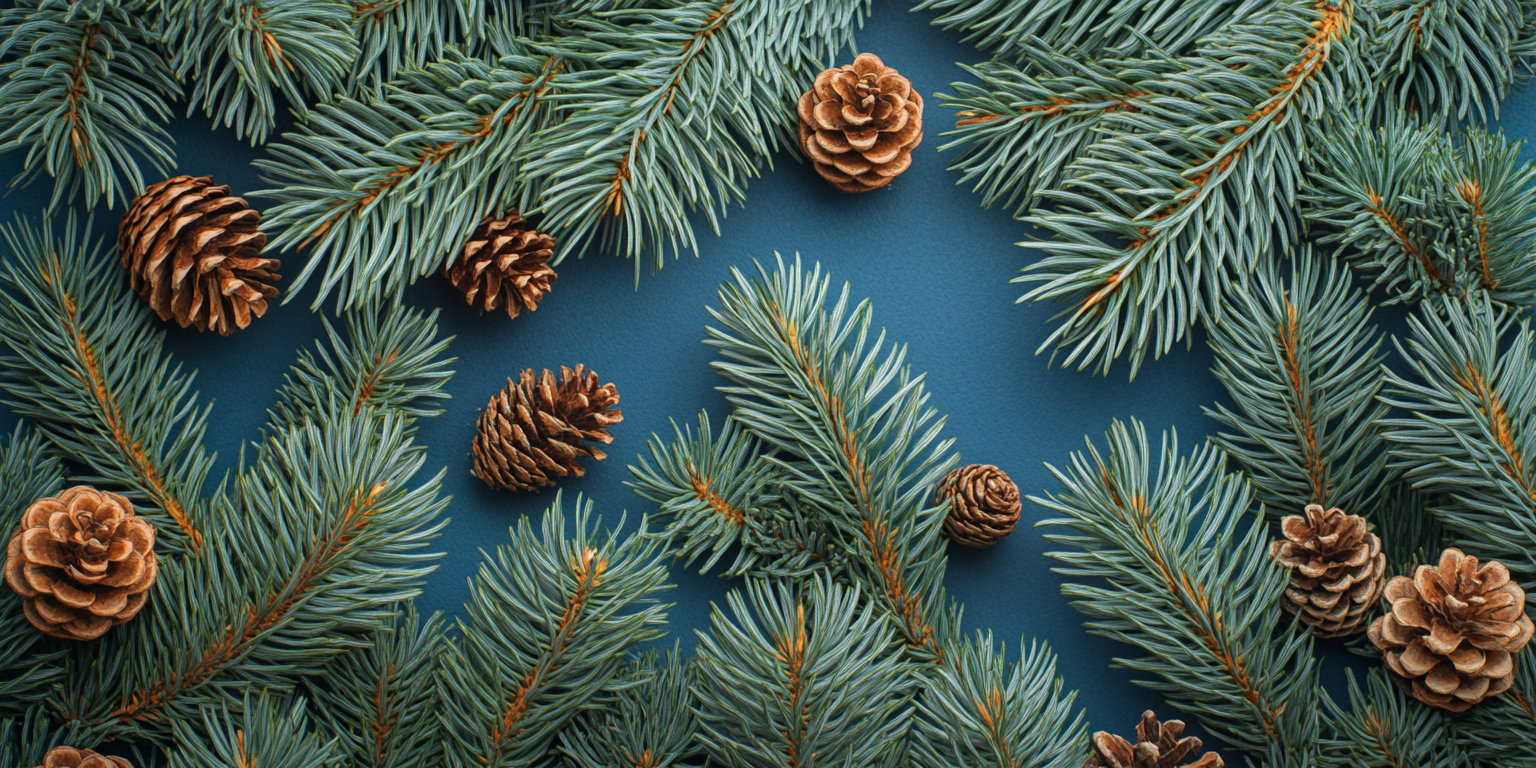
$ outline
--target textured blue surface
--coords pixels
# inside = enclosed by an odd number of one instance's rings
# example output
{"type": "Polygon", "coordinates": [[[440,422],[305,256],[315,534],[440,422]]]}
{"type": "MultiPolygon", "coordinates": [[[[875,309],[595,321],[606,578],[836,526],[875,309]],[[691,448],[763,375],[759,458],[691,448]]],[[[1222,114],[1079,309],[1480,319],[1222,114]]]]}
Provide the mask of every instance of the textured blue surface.
{"type": "MultiPolygon", "coordinates": [[[[888,188],[859,196],[841,196],[805,166],[783,157],[748,188],[745,208],[732,208],[718,239],[702,223],[699,259],[688,255],[633,287],[632,263],[597,253],[562,265],[553,292],[535,313],[516,319],[477,315],[436,275],[410,289],[408,299],[420,307],[442,307],[441,329],[456,338],[450,350],[458,360],[445,415],[421,425],[418,439],[430,447],[422,481],[443,468],[452,521],[438,544],[446,553],[420,601],[426,609],[456,613],[484,550],[508,542],[507,529],[520,515],[538,515],[554,495],[493,492],[470,476],[469,448],[478,410],[517,370],[584,363],[618,386],[626,420],[615,428],[609,460],[563,486],[568,505],[577,493],[589,495],[608,522],[648,512],[648,504],[624,487],[629,463],[652,432],[670,434],[669,418],[688,423],[705,407],[718,419],[726,413],[702,340],[709,306],[731,267],[798,253],[852,286],[853,297],[873,299],[875,323],[908,348],[913,371],[927,371],[932,405],[948,416],[947,429],[965,463],[992,463],[1006,469],[1026,494],[1057,488],[1043,463],[1062,464],[1087,435],[1099,440],[1114,418],[1138,417],[1154,432],[1176,426],[1183,446],[1191,447],[1213,428],[1199,408],[1221,397],[1202,338],[1145,367],[1133,383],[1122,364],[1107,378],[1048,367],[1048,357],[1033,354],[1050,330],[1054,305],[1014,306],[1021,289],[1008,282],[1034,255],[1016,246],[1025,229],[1001,210],[988,210],[946,170],[939,134],[954,118],[929,98],[926,135],[910,170],[888,188]]],[[[1016,653],[1020,634],[1052,644],[1068,689],[1077,689],[1094,729],[1130,730],[1144,708],[1162,708],[1156,696],[1130,685],[1128,673],[1111,668],[1111,658],[1130,649],[1085,633],[1050,571],[1041,530],[1030,527],[1043,510],[1026,503],[1023,525],[991,551],[951,548],[947,585],[964,605],[966,630],[990,629],[1016,653]]],[[[179,362],[201,371],[196,381],[203,398],[216,401],[207,438],[222,471],[235,463],[243,441],[253,440],[283,376],[300,348],[312,347],[322,328],[306,292],[229,339],[169,327],[169,344],[179,362]]],[[[858,47],[878,54],[927,95],[964,76],[954,62],[978,62],[984,55],[895,3],[879,2],[858,47]]],[[[180,173],[210,174],[242,195],[264,187],[248,162],[262,154],[199,117],[174,124],[180,173]]],[[[731,582],[674,568],[670,627],[687,648],[731,582]]],[[[0,200],[0,220],[37,212],[51,183],[45,180],[0,200]]],[[[1506,106],[1505,128],[1517,136],[1533,136],[1536,100],[1518,93],[1506,106]]],[[[121,209],[97,212],[97,231],[114,232],[121,209]]],[[[0,158],[0,175],[9,178],[19,167],[18,157],[0,158]]],[[[283,273],[294,276],[306,255],[287,254],[283,273]]],[[[1341,644],[1318,648],[1335,659],[1348,654],[1341,644]]],[[[0,425],[8,433],[14,418],[4,413],[0,425]]]]}

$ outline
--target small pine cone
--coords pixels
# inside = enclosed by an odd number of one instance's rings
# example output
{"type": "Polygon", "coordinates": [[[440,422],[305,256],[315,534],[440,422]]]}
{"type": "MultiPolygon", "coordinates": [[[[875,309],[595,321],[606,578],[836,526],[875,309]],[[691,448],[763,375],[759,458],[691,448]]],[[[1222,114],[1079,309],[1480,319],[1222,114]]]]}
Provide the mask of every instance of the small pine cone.
{"type": "Polygon", "coordinates": [[[514,211],[501,218],[487,217],[477,226],[457,258],[445,268],[444,274],[455,287],[465,295],[467,303],[483,312],[504,308],[509,317],[514,318],[524,311],[535,312],[537,303],[549,292],[558,275],[546,263],[552,255],[555,240],[547,234],[519,226],[524,220],[514,211]]]}
{"type": "Polygon", "coordinates": [[[1365,518],[1334,508],[1325,510],[1320,504],[1310,504],[1305,509],[1305,516],[1286,516],[1282,521],[1283,540],[1273,542],[1270,551],[1272,557],[1291,570],[1290,583],[1281,601],[1283,609],[1311,627],[1316,636],[1326,638],[1347,637],[1365,629],[1368,611],[1376,604],[1382,588],[1386,563],[1380,539],[1370,532],[1365,518]]]}
{"type": "Polygon", "coordinates": [[[122,758],[101,755],[91,750],[60,746],[49,750],[45,755],[43,764],[36,768],[132,768],[130,763],[122,758]]]}
{"type": "Polygon", "coordinates": [[[1443,551],[1439,566],[1419,565],[1412,578],[1401,576],[1390,579],[1383,594],[1392,609],[1369,625],[1368,639],[1384,653],[1384,662],[1396,681],[1422,703],[1460,713],[1485,699],[1503,692],[1512,685],[1513,654],[1523,649],[1533,636],[1533,623],[1525,614],[1525,593],[1502,563],[1491,561],[1479,568],[1478,560],[1454,548],[1443,551]]]}
{"type": "MultiPolygon", "coordinates": [[[[1092,738],[1094,753],[1083,764],[1082,768],[1178,768],[1182,760],[1200,750],[1202,743],[1197,737],[1181,737],[1186,724],[1177,720],[1160,723],[1153,712],[1146,711],[1136,729],[1136,741],[1134,745],[1119,736],[1104,731],[1096,732],[1092,738]]],[[[1223,768],[1224,762],[1215,752],[1207,752],[1197,760],[1184,766],[1184,768],[1223,768]]]]}
{"type": "Polygon", "coordinates": [[[976,548],[991,547],[1010,533],[1018,522],[1022,508],[1018,488],[1004,472],[995,466],[978,464],[959,468],[951,472],[939,486],[938,500],[950,499],[951,505],[943,526],[944,533],[957,543],[976,548]]]}
{"type": "Polygon", "coordinates": [[[509,379],[506,387],[491,398],[487,407],[481,413],[473,446],[475,460],[473,474],[494,488],[525,491],[555,484],[556,478],[584,475],[585,470],[577,461],[584,456],[603,461],[607,455],[593,443],[609,444],[613,441],[606,428],[622,421],[622,410],[610,410],[620,400],[614,383],[599,385],[598,375],[578,364],[574,371],[562,365],[558,385],[551,370],[537,376],[531,368],[522,372],[517,383],[509,379]]]}
{"type": "Polygon", "coordinates": [[[852,64],[821,71],[811,90],[803,94],[797,105],[799,120],[799,143],[822,177],[844,193],[858,193],[887,185],[911,165],[911,152],[922,141],[922,99],[907,80],[871,53],[859,54],[852,64]]]}
{"type": "Polygon", "coordinates": [[[87,486],[74,486],[58,496],[38,500],[24,512],[20,531],[10,540],[4,571],[6,581],[23,599],[24,614],[35,627],[52,637],[89,641],[132,618],[146,604],[147,592],[157,576],[157,560],[153,550],[155,531],[149,523],[136,516],[128,499],[113,493],[101,492],[87,486]]]}
{"type": "Polygon", "coordinates": [[[128,270],[132,287],[164,321],[173,319],[181,326],[228,335],[266,313],[268,299],[276,298],[279,261],[261,256],[267,237],[257,229],[261,215],[241,198],[229,196],[229,187],[213,185],[211,177],[176,176],[151,186],[134,200],[120,223],[118,238],[122,264],[128,270]]]}

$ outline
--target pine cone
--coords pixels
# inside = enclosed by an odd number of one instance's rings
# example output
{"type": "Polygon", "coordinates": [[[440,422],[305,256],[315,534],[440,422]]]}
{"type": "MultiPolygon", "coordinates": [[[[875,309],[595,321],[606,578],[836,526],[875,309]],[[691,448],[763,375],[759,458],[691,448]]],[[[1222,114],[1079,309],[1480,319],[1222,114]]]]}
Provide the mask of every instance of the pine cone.
{"type": "Polygon", "coordinates": [[[535,312],[537,302],[551,290],[550,285],[558,276],[546,263],[552,254],[554,239],[547,234],[518,226],[524,220],[514,211],[502,218],[486,217],[473,232],[458,258],[443,271],[453,285],[465,295],[468,304],[476,306],[483,312],[504,308],[510,318],[516,318],[522,311],[535,312]]]}
{"type": "MultiPolygon", "coordinates": [[[[1186,725],[1181,721],[1175,720],[1160,724],[1153,711],[1146,711],[1136,729],[1136,745],[1118,736],[1104,731],[1096,732],[1092,738],[1094,752],[1081,768],[1176,768],[1185,757],[1198,752],[1203,744],[1197,737],[1180,737],[1186,725]]],[[[1208,752],[1194,762],[1184,768],[1223,768],[1224,762],[1215,752],[1208,752]]]]}
{"type": "Polygon", "coordinates": [[[1354,635],[1365,628],[1368,610],[1376,604],[1383,584],[1386,560],[1379,537],[1369,531],[1367,522],[1363,517],[1347,514],[1337,508],[1325,510],[1320,504],[1310,504],[1305,509],[1305,516],[1287,516],[1281,521],[1285,540],[1272,542],[1270,555],[1291,570],[1290,583],[1281,602],[1283,608],[1311,627],[1317,637],[1332,638],[1354,635]]]}
{"type": "Polygon", "coordinates": [[[88,749],[78,749],[63,746],[53,748],[46,753],[43,764],[36,768],[132,768],[131,764],[123,758],[105,756],[88,749]]]}
{"type": "Polygon", "coordinates": [[[1018,488],[1004,472],[995,466],[978,464],[959,468],[951,472],[939,486],[938,500],[950,499],[951,505],[943,526],[944,533],[957,543],[976,548],[991,547],[1011,532],[1019,520],[1021,509],[1021,502],[1018,488]]]}
{"type": "Polygon", "coordinates": [[[1383,593],[1392,610],[1371,623],[1367,638],[1384,653],[1384,662],[1397,681],[1422,703],[1460,713],[1486,698],[1499,694],[1511,687],[1513,666],[1512,654],[1524,648],[1533,635],[1533,623],[1525,614],[1525,594],[1502,563],[1491,561],[1479,568],[1477,559],[1453,548],[1445,550],[1438,566],[1419,565],[1412,578],[1401,576],[1390,579],[1383,593]]]}
{"type": "Polygon", "coordinates": [[[213,186],[211,177],[177,176],[151,186],[135,199],[121,221],[118,238],[122,264],[129,272],[132,287],[164,321],[173,319],[182,327],[194,326],[203,333],[211,329],[225,336],[248,326],[253,316],[261,317],[267,309],[267,300],[276,297],[279,261],[261,256],[267,237],[256,229],[261,215],[241,198],[230,196],[228,186],[213,186]]]}
{"type": "Polygon", "coordinates": [[[578,364],[574,371],[562,365],[559,384],[549,369],[537,376],[531,368],[522,372],[517,383],[510,380],[505,388],[492,397],[480,416],[473,446],[475,461],[473,474],[495,488],[525,491],[556,484],[555,478],[584,475],[585,470],[577,461],[584,456],[603,461],[607,455],[592,443],[612,443],[606,428],[623,420],[621,410],[609,410],[620,400],[614,383],[599,385],[597,374],[578,364]]]}
{"type": "Polygon", "coordinates": [[[906,79],[871,53],[860,54],[851,65],[824,70],[817,76],[812,90],[805,93],[798,102],[799,142],[819,174],[842,192],[857,193],[887,185],[911,165],[911,152],[921,141],[923,100],[906,79]]]}
{"type": "Polygon", "coordinates": [[[23,598],[24,614],[35,627],[52,637],[89,641],[132,618],[143,606],[157,574],[154,527],[134,514],[130,501],[114,493],[100,492],[88,486],[75,486],[54,497],[39,499],[23,515],[21,529],[10,541],[4,571],[7,583],[23,598]]]}

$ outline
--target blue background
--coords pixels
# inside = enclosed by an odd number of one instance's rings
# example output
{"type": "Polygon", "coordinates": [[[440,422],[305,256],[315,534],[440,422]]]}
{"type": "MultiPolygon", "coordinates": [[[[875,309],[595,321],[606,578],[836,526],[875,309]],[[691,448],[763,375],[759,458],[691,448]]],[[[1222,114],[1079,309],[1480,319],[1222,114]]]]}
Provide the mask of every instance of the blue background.
{"type": "MultiPolygon", "coordinates": [[[[1014,305],[1022,290],[1008,281],[1039,255],[1014,245],[1027,234],[1004,210],[989,210],[944,167],[953,156],[937,150],[954,116],[929,97],[966,75],[955,63],[975,63],[987,57],[900,3],[880,2],[857,42],[909,78],[927,101],[925,136],[910,169],[889,187],[857,196],[840,195],[803,164],[781,155],[748,189],[745,208],[732,208],[718,238],[696,216],[701,248],[633,286],[633,263],[597,253],[561,264],[553,292],[532,315],[478,315],[438,276],[427,277],[406,294],[411,304],[442,308],[441,332],[456,337],[449,352],[458,359],[445,415],[421,424],[418,440],[429,447],[421,482],[446,467],[445,492],[453,497],[450,522],[437,545],[446,553],[419,602],[428,611],[458,612],[482,550],[508,542],[507,528],[522,515],[538,515],[555,495],[494,492],[470,475],[470,446],[478,410],[517,370],[583,363],[619,387],[625,420],[613,430],[608,460],[562,486],[569,504],[577,493],[589,495],[609,522],[650,511],[650,505],[624,486],[630,464],[653,432],[670,435],[669,419],[691,424],[701,408],[718,420],[727,413],[702,340],[709,306],[730,268],[797,252],[852,286],[853,297],[873,299],[875,324],[908,348],[912,370],[927,372],[932,404],[947,417],[963,463],[993,463],[1005,469],[1027,495],[1057,488],[1043,463],[1063,464],[1088,435],[1098,441],[1114,418],[1138,417],[1154,432],[1174,426],[1187,450],[1214,428],[1200,408],[1223,398],[1202,334],[1195,332],[1192,345],[1146,365],[1133,383],[1123,362],[1107,378],[1053,367],[1034,352],[1050,331],[1055,305],[1014,305]]],[[[1176,716],[1110,661],[1130,648],[1086,634],[1059,589],[1037,522],[1044,510],[1026,502],[1020,527],[998,546],[982,552],[951,546],[947,587],[965,606],[966,629],[991,628],[1016,658],[1019,636],[1048,641],[1059,656],[1059,670],[1094,729],[1129,733],[1145,708],[1176,716]]],[[[215,477],[233,465],[242,442],[254,439],[289,365],[323,333],[308,289],[228,339],[167,326],[168,345],[178,361],[199,371],[196,384],[203,398],[214,402],[206,443],[220,458],[215,477]]],[[[174,122],[179,174],[210,175],[261,208],[269,202],[248,194],[265,187],[249,162],[263,154],[200,116],[174,122]]],[[[671,630],[688,647],[732,582],[677,567],[673,571],[671,630]]],[[[1504,128],[1517,137],[1536,134],[1536,97],[1518,92],[1505,105],[1504,128]]],[[[0,221],[20,212],[35,216],[52,183],[47,178],[0,200],[0,221]]],[[[1324,642],[1330,688],[1340,683],[1343,645],[1324,642]]],[[[110,237],[121,214],[121,209],[97,211],[96,230],[110,237]]],[[[284,254],[284,275],[296,275],[307,254],[284,254]]],[[[0,178],[20,171],[19,156],[0,157],[0,178]]],[[[1377,313],[1389,331],[1400,328],[1400,314],[1377,313]]],[[[4,411],[0,424],[8,434],[15,418],[4,411]]]]}

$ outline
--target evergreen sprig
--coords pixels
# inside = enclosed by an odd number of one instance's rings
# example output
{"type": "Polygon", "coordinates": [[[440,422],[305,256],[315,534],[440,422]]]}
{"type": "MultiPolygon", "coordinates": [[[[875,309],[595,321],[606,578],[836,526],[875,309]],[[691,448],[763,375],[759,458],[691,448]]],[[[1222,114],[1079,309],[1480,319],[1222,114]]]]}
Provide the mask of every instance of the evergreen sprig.
{"type": "Polygon", "coordinates": [[[1532,713],[1536,710],[1536,671],[1528,658],[1515,665],[1513,685],[1508,691],[1482,703],[1472,716],[1458,719],[1455,729],[1456,747],[1485,766],[1514,765],[1536,765],[1536,733],[1531,730],[1532,713]]]}
{"type": "MultiPolygon", "coordinates": [[[[1347,671],[1349,708],[1343,709],[1329,697],[1323,697],[1331,727],[1335,734],[1326,748],[1321,765],[1340,768],[1400,768],[1404,766],[1470,766],[1471,761],[1455,742],[1456,729],[1450,716],[1415,700],[1399,686],[1389,682],[1382,670],[1372,669],[1367,673],[1365,687],[1360,686],[1352,671],[1347,671]]],[[[1488,765],[1515,763],[1495,761],[1488,765]]]]}
{"type": "Polygon", "coordinates": [[[676,646],[668,654],[646,651],[634,656],[620,675],[620,683],[613,704],[583,714],[576,723],[561,733],[561,752],[570,768],[623,768],[637,766],[665,768],[699,764],[703,756],[702,748],[696,739],[698,732],[696,684],[697,664],[693,658],[684,658],[676,646]]]}
{"type": "Polygon", "coordinates": [[[275,696],[259,695],[254,697],[247,696],[239,708],[232,710],[227,707],[203,710],[201,723],[189,720],[176,722],[176,747],[170,751],[169,768],[335,768],[342,764],[335,742],[326,740],[308,728],[307,706],[303,698],[289,702],[275,696]]]}
{"type": "MultiPolygon", "coordinates": [[[[12,589],[0,587],[0,616],[13,617],[0,623],[0,716],[15,716],[46,696],[50,687],[62,670],[57,666],[65,652],[47,641],[28,623],[21,620],[21,599],[12,589]]],[[[64,472],[59,460],[47,451],[41,439],[34,431],[19,426],[0,449],[0,541],[9,542],[18,530],[22,514],[36,500],[54,495],[64,488],[64,472]]]]}
{"type": "Polygon", "coordinates": [[[1396,108],[1434,117],[1442,125],[1476,116],[1479,121],[1498,116],[1498,107],[1518,74],[1514,41],[1529,34],[1526,18],[1529,4],[1516,0],[1372,0],[1378,21],[1373,35],[1372,56],[1381,90],[1381,100],[1396,108]]]}

